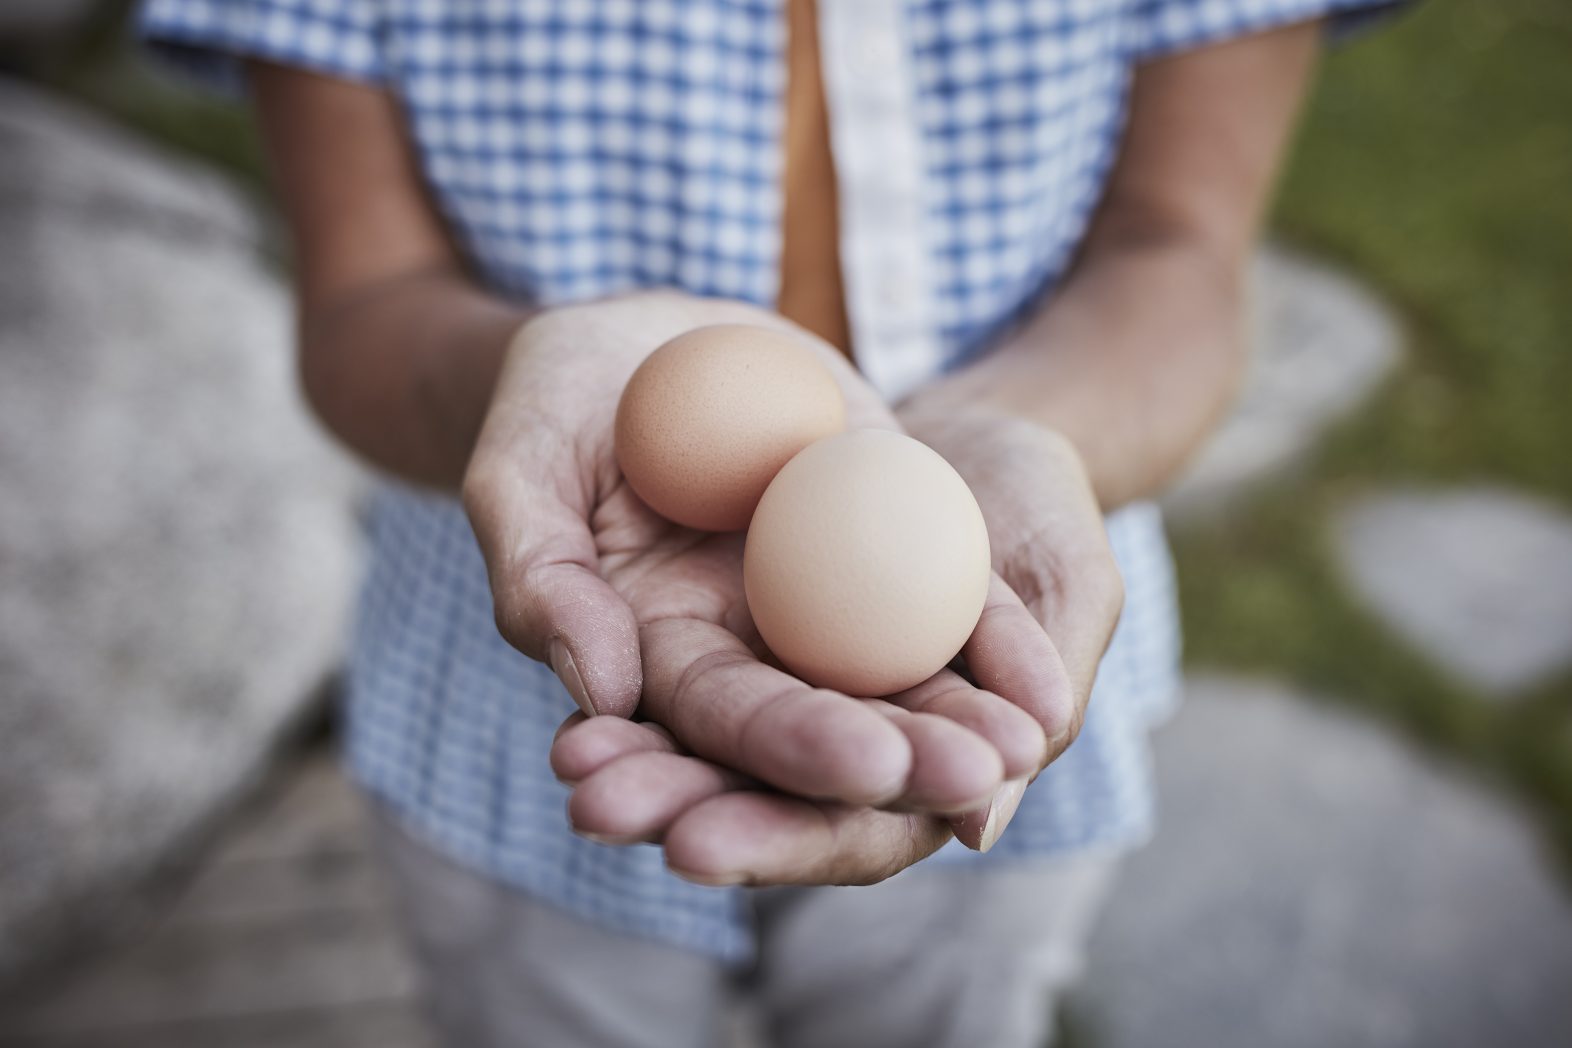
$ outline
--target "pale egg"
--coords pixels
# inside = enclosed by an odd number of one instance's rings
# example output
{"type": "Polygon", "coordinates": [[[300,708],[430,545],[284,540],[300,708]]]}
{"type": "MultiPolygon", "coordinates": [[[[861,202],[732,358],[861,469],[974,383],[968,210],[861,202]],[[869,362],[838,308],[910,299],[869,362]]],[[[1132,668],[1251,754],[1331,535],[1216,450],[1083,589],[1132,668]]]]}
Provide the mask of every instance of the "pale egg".
{"type": "Polygon", "coordinates": [[[959,652],[980,618],[990,580],[990,548],[982,512],[964,480],[939,454],[915,439],[887,430],[858,430],[821,439],[790,460],[773,479],[756,509],[746,540],[744,574],[747,603],[760,636],[783,665],[805,681],[858,696],[887,695],[918,684],[940,670],[959,652]]]}
{"type": "Polygon", "coordinates": [[[615,449],[620,469],[635,492],[656,512],[679,524],[710,531],[733,531],[746,527],[763,492],[777,472],[806,445],[845,428],[845,403],[835,377],[804,339],[788,332],[759,326],[728,324],[696,328],[661,345],[636,370],[624,390],[615,419],[615,449]]]}

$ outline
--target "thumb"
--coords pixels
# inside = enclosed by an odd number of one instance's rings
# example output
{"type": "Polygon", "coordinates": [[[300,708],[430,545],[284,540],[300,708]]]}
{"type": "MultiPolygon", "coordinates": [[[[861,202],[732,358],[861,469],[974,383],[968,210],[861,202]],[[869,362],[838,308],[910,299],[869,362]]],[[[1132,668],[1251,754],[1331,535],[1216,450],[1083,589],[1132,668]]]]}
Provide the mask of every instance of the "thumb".
{"type": "Polygon", "coordinates": [[[599,574],[595,542],[585,519],[551,493],[522,483],[513,471],[499,481],[487,480],[486,471],[472,470],[465,483],[464,502],[486,563],[499,632],[511,645],[532,658],[548,663],[585,714],[632,715],[643,685],[637,626],[632,609],[599,574]]]}

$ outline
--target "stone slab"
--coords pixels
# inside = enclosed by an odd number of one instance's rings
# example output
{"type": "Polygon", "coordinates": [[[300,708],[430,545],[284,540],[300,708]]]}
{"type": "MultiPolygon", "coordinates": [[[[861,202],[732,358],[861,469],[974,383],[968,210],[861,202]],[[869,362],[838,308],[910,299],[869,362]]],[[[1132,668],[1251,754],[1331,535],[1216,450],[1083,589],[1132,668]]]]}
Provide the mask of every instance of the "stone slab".
{"type": "Polygon", "coordinates": [[[1561,1042],[1572,1021],[1572,904],[1523,812],[1367,721],[1274,684],[1223,678],[1193,680],[1183,711],[1159,736],[1156,752],[1162,823],[1153,844],[1128,862],[1093,944],[1087,984],[1074,1005],[1083,1040],[1100,1048],[1457,1048],[1539,1046],[1561,1042]]]}
{"type": "Polygon", "coordinates": [[[387,882],[372,856],[364,807],[325,752],[291,768],[283,786],[244,812],[225,840],[210,848],[195,876],[138,937],[83,960],[0,1009],[0,1045],[32,1045],[231,1045],[412,1046],[430,1043],[418,1013],[415,970],[406,951],[387,882]],[[329,801],[339,836],[356,842],[351,848],[324,834],[295,834],[292,849],[275,848],[280,822],[314,822],[307,798],[329,801]]]}
{"type": "Polygon", "coordinates": [[[1164,500],[1165,508],[1178,517],[1202,517],[1234,502],[1243,494],[1288,472],[1313,449],[1326,430],[1366,400],[1395,366],[1401,357],[1402,330],[1393,313],[1357,281],[1329,266],[1280,245],[1268,245],[1259,252],[1253,264],[1249,332],[1253,350],[1249,374],[1232,412],[1164,500]]]}
{"type": "Polygon", "coordinates": [[[1470,487],[1446,490],[1405,490],[1374,493],[1343,508],[1335,523],[1336,548],[1346,583],[1384,622],[1438,664],[1488,695],[1507,696],[1572,667],[1572,513],[1527,495],[1496,487],[1470,487]]]}
{"type": "Polygon", "coordinates": [[[34,90],[0,80],[0,405],[0,725],[0,983],[80,937],[101,933],[153,871],[183,849],[258,778],[278,744],[322,700],[324,683],[340,662],[359,564],[358,478],[309,419],[295,388],[291,305],[276,275],[257,257],[258,229],[244,200],[215,176],[157,153],[97,120],[34,90]]]}

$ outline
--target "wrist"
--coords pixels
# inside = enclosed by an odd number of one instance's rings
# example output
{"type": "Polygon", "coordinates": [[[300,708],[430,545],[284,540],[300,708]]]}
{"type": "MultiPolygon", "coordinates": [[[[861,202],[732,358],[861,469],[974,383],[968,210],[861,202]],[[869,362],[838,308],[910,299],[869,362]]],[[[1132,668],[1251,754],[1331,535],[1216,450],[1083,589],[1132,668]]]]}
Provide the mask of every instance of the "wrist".
{"type": "Polygon", "coordinates": [[[1086,463],[1073,441],[1066,434],[1038,420],[985,400],[954,398],[942,387],[916,393],[896,410],[897,418],[908,434],[935,449],[969,479],[986,474],[990,477],[1018,468],[1029,474],[1033,467],[1027,459],[1038,461],[1050,460],[1073,474],[1086,475],[1086,463]]]}
{"type": "Polygon", "coordinates": [[[954,427],[960,420],[1006,416],[1032,422],[1068,443],[1087,466],[1103,506],[1111,508],[1159,490],[1221,416],[1243,376],[1248,358],[1243,330],[1240,285],[1217,255],[1185,237],[1108,246],[1087,257],[1035,317],[965,368],[914,394],[900,411],[902,422],[921,439],[954,427]]]}

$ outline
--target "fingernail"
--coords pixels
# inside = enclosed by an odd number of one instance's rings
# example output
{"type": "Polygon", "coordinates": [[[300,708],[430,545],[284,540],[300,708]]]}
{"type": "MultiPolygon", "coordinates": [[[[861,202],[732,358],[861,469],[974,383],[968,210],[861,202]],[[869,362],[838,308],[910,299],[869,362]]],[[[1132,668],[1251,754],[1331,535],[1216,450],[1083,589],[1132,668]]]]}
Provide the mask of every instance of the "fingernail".
{"type": "Polygon", "coordinates": [[[552,641],[549,651],[549,663],[575,702],[586,715],[592,717],[596,715],[596,711],[591,704],[584,683],[573,658],[562,641],[558,639],[552,641]]]}
{"type": "Polygon", "coordinates": [[[604,845],[613,846],[628,843],[611,837],[580,829],[574,828],[573,831],[577,836],[595,843],[604,845]]]}
{"type": "Polygon", "coordinates": [[[1018,809],[1027,784],[1026,779],[1015,779],[1004,783],[994,795],[980,839],[978,850],[983,853],[989,851],[998,840],[1018,809]]]}
{"type": "Polygon", "coordinates": [[[733,873],[711,875],[699,874],[679,869],[675,867],[668,867],[672,873],[684,880],[700,885],[714,887],[729,887],[743,884],[749,879],[745,874],[733,873]]]}

